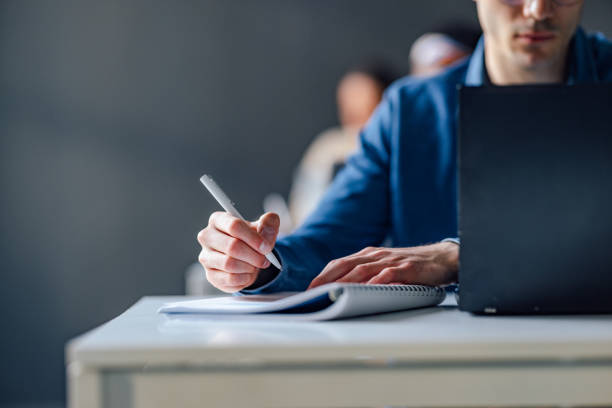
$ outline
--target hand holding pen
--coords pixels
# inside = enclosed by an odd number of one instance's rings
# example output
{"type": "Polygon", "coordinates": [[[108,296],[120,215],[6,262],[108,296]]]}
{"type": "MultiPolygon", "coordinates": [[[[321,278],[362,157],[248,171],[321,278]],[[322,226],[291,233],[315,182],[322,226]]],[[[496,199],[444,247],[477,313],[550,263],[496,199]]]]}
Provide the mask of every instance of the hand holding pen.
{"type": "Polygon", "coordinates": [[[225,292],[234,292],[244,289],[254,283],[261,269],[269,268],[271,264],[280,269],[280,264],[272,252],[280,226],[280,220],[277,214],[271,213],[264,214],[256,222],[248,222],[242,217],[222,190],[209,176],[204,175],[200,180],[226,211],[214,213],[210,216],[208,226],[198,233],[198,240],[202,248],[199,258],[200,263],[204,266],[207,278],[214,286],[225,292]]]}

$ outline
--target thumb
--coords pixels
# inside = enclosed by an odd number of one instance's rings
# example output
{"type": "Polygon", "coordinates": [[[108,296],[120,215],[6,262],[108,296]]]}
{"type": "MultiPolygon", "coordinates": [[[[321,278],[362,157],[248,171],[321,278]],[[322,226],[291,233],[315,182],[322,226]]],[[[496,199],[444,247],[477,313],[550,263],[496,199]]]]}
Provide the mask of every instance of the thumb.
{"type": "Polygon", "coordinates": [[[277,237],[279,231],[280,223],[280,217],[275,213],[269,212],[262,215],[257,222],[257,231],[262,237],[265,241],[269,243],[271,247],[273,247],[277,237]]]}

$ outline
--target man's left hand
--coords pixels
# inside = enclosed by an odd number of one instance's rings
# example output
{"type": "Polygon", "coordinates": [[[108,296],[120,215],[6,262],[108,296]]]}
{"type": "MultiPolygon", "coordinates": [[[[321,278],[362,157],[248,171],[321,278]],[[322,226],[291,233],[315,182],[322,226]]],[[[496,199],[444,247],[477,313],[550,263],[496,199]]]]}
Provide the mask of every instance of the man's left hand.
{"type": "Polygon", "coordinates": [[[385,248],[369,247],[351,255],[331,261],[317,277],[311,282],[309,289],[331,282],[349,282],[375,284],[417,284],[435,286],[457,282],[459,246],[451,242],[441,242],[434,244],[416,247],[400,248],[385,248]]]}

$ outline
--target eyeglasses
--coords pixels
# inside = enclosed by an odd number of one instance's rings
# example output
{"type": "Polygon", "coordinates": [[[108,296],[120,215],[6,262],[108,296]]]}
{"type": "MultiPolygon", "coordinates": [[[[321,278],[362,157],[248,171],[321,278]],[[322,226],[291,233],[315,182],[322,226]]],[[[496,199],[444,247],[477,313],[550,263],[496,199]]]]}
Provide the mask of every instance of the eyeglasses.
{"type": "MultiPolygon", "coordinates": [[[[553,3],[558,6],[570,6],[575,5],[583,1],[584,0],[553,0],[553,3]]],[[[499,0],[503,3],[512,6],[519,6],[524,4],[526,0],[499,0]]]]}

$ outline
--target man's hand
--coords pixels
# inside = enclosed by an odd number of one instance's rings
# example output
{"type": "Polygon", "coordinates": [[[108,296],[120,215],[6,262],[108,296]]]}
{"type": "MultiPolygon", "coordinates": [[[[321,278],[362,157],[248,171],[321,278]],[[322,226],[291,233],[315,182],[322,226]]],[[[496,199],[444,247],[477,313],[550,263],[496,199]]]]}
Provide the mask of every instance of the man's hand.
{"type": "Polygon", "coordinates": [[[425,246],[404,248],[383,248],[369,247],[349,256],[331,261],[317,277],[311,283],[308,289],[332,282],[350,282],[374,284],[419,284],[432,286],[452,283],[457,281],[459,246],[450,242],[444,242],[425,246]]]}
{"type": "Polygon", "coordinates": [[[198,261],[204,266],[208,281],[214,286],[225,292],[229,293],[238,291],[253,284],[257,277],[260,269],[270,267],[270,262],[264,257],[274,247],[280,224],[279,215],[272,213],[263,214],[257,222],[247,222],[223,212],[215,212],[210,216],[208,226],[198,233],[197,238],[202,248],[198,261]]]}

